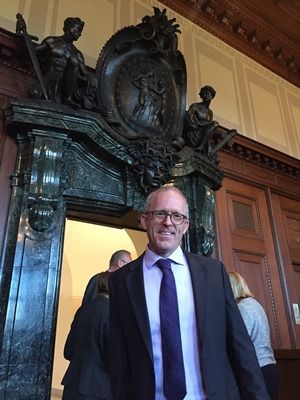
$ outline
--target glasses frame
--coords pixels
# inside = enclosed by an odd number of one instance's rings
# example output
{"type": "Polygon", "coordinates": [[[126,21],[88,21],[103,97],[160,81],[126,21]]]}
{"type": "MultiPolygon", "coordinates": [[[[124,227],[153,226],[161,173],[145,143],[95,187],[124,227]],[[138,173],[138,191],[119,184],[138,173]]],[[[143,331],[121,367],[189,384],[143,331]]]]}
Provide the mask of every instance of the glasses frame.
{"type": "Polygon", "coordinates": [[[188,221],[188,217],[178,212],[168,212],[164,210],[150,210],[143,213],[146,215],[151,215],[155,218],[161,222],[165,221],[165,220],[169,215],[171,222],[175,225],[181,225],[186,221],[188,221]],[[182,217],[182,221],[181,222],[177,222],[173,220],[173,216],[176,215],[174,214],[179,215],[182,217]],[[164,218],[161,218],[154,214],[159,213],[160,213],[164,214],[164,218]]]}

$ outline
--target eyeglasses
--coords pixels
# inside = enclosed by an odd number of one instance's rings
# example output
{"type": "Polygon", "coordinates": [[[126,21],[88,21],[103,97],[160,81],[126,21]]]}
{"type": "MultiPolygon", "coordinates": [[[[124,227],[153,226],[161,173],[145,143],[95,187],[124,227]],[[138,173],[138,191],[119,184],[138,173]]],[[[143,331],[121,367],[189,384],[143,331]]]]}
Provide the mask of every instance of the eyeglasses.
{"type": "Polygon", "coordinates": [[[170,218],[172,223],[176,225],[180,225],[183,224],[184,221],[187,220],[187,216],[184,215],[176,212],[169,213],[163,210],[156,210],[154,211],[149,211],[145,212],[146,215],[150,214],[157,220],[161,222],[165,220],[169,215],[170,218]]]}

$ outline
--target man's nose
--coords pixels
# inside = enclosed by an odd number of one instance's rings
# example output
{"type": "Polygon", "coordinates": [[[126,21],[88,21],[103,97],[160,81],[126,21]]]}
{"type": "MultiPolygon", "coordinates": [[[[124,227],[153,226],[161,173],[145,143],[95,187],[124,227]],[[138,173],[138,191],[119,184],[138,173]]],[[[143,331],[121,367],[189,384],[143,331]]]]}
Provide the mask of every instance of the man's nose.
{"type": "Polygon", "coordinates": [[[173,224],[171,218],[171,214],[167,214],[163,222],[163,223],[167,225],[171,225],[173,224]]]}

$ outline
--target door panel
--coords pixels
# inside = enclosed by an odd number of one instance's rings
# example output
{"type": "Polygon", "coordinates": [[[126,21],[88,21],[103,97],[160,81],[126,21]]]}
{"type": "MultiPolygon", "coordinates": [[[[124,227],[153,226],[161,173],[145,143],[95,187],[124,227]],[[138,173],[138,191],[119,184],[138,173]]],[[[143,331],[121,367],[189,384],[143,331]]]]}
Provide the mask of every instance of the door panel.
{"type": "Polygon", "coordinates": [[[226,178],[221,189],[217,192],[216,201],[216,217],[219,242],[219,253],[228,271],[234,270],[240,272],[247,281],[251,290],[263,306],[268,316],[271,330],[272,343],[274,348],[291,348],[292,336],[289,330],[282,287],[278,269],[267,202],[266,194],[262,189],[226,178]]]}
{"type": "Polygon", "coordinates": [[[259,218],[257,214],[257,210],[256,199],[245,196],[239,195],[238,196],[233,193],[229,191],[227,193],[228,209],[230,221],[231,231],[234,235],[243,237],[247,237],[250,239],[262,239],[262,234],[261,230],[259,226],[259,218]]]}
{"type": "Polygon", "coordinates": [[[236,271],[240,273],[246,280],[250,289],[263,307],[268,316],[270,326],[272,343],[281,343],[280,333],[278,328],[279,324],[277,317],[275,306],[275,302],[269,276],[270,274],[270,270],[267,257],[260,255],[241,252],[236,251],[234,254],[236,271]]]}
{"type": "Polygon", "coordinates": [[[292,330],[295,338],[295,342],[294,346],[298,348],[300,347],[300,324],[296,322],[292,304],[297,304],[300,310],[300,203],[297,201],[273,194],[271,196],[274,218],[274,223],[280,256],[280,267],[285,284],[288,309],[288,313],[290,317],[292,330]]]}

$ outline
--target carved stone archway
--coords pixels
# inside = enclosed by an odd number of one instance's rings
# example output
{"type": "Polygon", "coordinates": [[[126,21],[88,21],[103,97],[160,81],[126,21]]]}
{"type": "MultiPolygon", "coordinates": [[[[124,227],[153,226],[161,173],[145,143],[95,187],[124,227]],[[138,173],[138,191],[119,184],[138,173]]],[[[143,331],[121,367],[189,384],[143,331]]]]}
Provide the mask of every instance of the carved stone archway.
{"type": "MultiPolygon", "coordinates": [[[[53,357],[60,279],[64,227],[67,210],[79,210],[117,217],[125,215],[129,210],[142,211],[146,194],[136,179],[136,174],[132,168],[133,160],[128,153],[126,147],[115,140],[109,133],[110,128],[102,118],[93,113],[84,113],[42,102],[16,101],[6,112],[6,119],[10,133],[15,136],[18,146],[17,164],[13,179],[13,188],[2,265],[2,314],[7,316],[2,328],[1,381],[0,392],[3,399],[48,399],[50,395],[53,357]]],[[[183,190],[188,199],[192,224],[189,235],[185,241],[185,247],[199,253],[209,253],[212,249],[214,235],[213,224],[214,189],[220,186],[222,179],[222,173],[190,148],[182,156],[184,161],[174,166],[170,182],[183,190]]]]}

